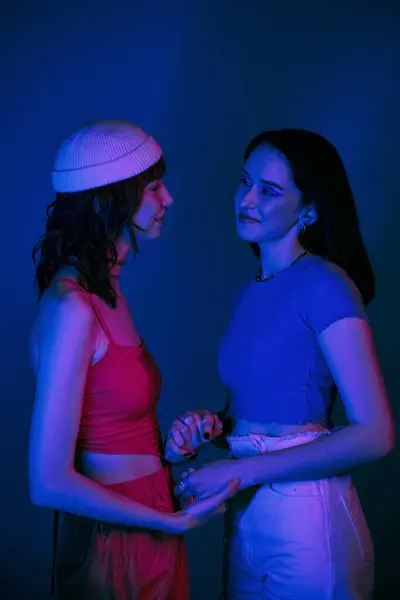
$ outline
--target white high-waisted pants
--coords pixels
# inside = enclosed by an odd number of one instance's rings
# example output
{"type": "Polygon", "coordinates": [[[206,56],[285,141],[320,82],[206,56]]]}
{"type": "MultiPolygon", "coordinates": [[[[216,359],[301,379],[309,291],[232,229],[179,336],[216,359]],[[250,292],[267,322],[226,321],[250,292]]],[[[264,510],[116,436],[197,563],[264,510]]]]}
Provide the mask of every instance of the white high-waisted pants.
{"type": "MultiPolygon", "coordinates": [[[[268,484],[242,492],[231,502],[226,518],[226,599],[231,600],[368,600],[372,598],[374,578],[374,554],[372,541],[356,491],[348,476],[315,481],[268,484]]],[[[271,437],[261,434],[228,437],[232,456],[236,458],[259,453],[265,453],[313,441],[321,432],[306,432],[283,437],[271,437]]]]}

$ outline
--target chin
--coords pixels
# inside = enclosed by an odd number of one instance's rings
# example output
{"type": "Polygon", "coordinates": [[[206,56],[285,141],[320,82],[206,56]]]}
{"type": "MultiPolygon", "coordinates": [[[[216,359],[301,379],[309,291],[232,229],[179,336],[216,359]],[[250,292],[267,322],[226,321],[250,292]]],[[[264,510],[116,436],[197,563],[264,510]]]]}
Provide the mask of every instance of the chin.
{"type": "Polygon", "coordinates": [[[154,240],[159,238],[161,234],[160,228],[155,227],[147,231],[143,231],[136,233],[136,236],[138,240],[143,241],[145,242],[154,240]]]}
{"type": "Polygon", "coordinates": [[[153,240],[155,240],[159,238],[161,234],[161,230],[158,228],[154,228],[149,232],[147,237],[146,239],[150,241],[153,240]]]}
{"type": "Polygon", "coordinates": [[[239,238],[244,241],[250,243],[256,243],[260,240],[259,239],[260,236],[255,233],[248,230],[249,228],[239,223],[237,225],[237,233],[239,238]]]}

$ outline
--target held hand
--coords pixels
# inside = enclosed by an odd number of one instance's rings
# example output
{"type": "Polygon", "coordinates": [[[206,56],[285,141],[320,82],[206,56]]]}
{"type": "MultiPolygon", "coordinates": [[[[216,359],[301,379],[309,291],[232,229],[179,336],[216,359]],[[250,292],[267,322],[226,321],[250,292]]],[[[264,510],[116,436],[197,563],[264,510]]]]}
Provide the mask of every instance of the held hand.
{"type": "Polygon", "coordinates": [[[192,529],[200,526],[204,524],[209,520],[225,512],[225,502],[237,493],[240,486],[240,480],[234,478],[216,494],[206,499],[194,502],[185,507],[183,510],[168,516],[168,523],[166,530],[171,533],[179,534],[183,534],[192,529]]]}
{"type": "Polygon", "coordinates": [[[169,432],[164,451],[164,456],[165,460],[173,464],[178,464],[190,458],[194,458],[196,454],[194,449],[190,448],[189,444],[185,444],[182,434],[177,430],[175,430],[174,424],[169,432]],[[176,440],[181,438],[182,440],[179,446],[176,440]]]}
{"type": "Polygon", "coordinates": [[[238,479],[241,483],[240,488],[244,488],[243,481],[243,474],[238,473],[240,466],[240,461],[228,460],[218,460],[196,471],[190,470],[182,475],[182,481],[174,488],[174,493],[184,501],[193,496],[198,501],[208,498],[220,493],[228,485],[231,480],[238,479]]]}
{"type": "MultiPolygon", "coordinates": [[[[195,497],[184,491],[180,494],[179,498],[182,509],[187,507],[190,504],[196,501],[195,497]]],[[[189,469],[181,474],[181,478],[182,480],[186,478],[189,474],[195,472],[195,468],[187,468],[189,469]]]]}
{"type": "Polygon", "coordinates": [[[166,448],[166,459],[172,462],[174,458],[189,456],[194,455],[198,449],[206,443],[221,435],[223,427],[222,423],[217,415],[206,410],[201,409],[196,411],[190,411],[174,420],[167,439],[166,448]]]}

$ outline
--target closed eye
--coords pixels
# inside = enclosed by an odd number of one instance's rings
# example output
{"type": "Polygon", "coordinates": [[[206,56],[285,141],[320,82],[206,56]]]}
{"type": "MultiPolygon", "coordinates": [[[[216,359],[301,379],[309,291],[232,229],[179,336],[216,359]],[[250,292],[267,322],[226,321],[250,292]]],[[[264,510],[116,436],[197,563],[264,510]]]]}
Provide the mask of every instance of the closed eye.
{"type": "Polygon", "coordinates": [[[157,181],[150,184],[147,189],[152,192],[158,192],[161,186],[161,181],[157,181]]]}

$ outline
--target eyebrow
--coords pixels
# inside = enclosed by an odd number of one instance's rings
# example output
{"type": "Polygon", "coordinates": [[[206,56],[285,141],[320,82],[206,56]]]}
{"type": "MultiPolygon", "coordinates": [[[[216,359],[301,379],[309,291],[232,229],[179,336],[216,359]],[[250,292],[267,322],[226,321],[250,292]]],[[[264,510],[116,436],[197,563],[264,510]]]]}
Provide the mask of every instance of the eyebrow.
{"type": "MultiPolygon", "coordinates": [[[[263,179],[259,181],[261,182],[261,183],[272,186],[282,191],[284,191],[284,188],[280,186],[280,185],[274,182],[267,180],[263,179]]],[[[250,176],[245,169],[242,168],[241,171],[250,179],[251,179],[250,176]]]]}

